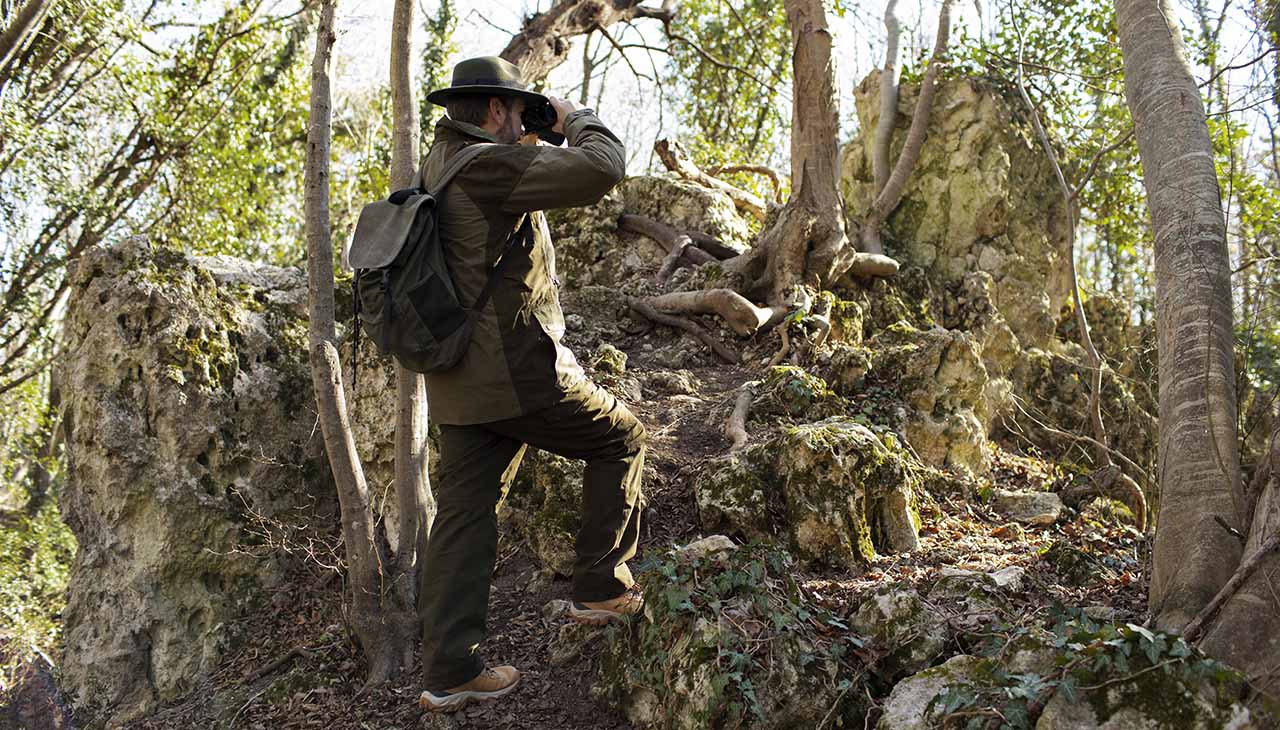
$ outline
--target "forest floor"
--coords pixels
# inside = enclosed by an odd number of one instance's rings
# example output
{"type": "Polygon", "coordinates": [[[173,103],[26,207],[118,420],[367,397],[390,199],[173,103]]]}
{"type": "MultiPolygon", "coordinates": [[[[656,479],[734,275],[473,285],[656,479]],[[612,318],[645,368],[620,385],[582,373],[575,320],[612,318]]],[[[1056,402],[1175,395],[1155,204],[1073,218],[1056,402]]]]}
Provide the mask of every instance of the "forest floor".
{"type": "MultiPolygon", "coordinates": [[[[130,725],[131,730],[164,730],[195,727],[228,727],[261,730],[312,728],[335,730],[417,728],[423,720],[415,701],[421,689],[414,674],[395,684],[362,692],[363,665],[358,651],[342,629],[341,592],[333,571],[315,573],[308,579],[286,587],[277,598],[275,612],[252,619],[247,646],[227,658],[206,685],[146,720],[130,725]]],[[[1055,603],[1087,607],[1109,620],[1139,620],[1144,607],[1145,539],[1113,517],[1090,509],[1045,528],[1018,528],[986,509],[973,495],[935,495],[937,508],[925,512],[919,551],[882,557],[863,575],[813,572],[800,576],[808,594],[820,597],[827,608],[852,614],[862,596],[884,583],[924,588],[946,568],[984,571],[1020,565],[1026,572],[1021,590],[1011,597],[1022,616],[1033,616],[1055,603]]],[[[577,663],[553,667],[548,654],[562,620],[543,617],[547,602],[571,597],[568,580],[534,580],[538,568],[524,547],[502,541],[494,580],[489,621],[490,635],[482,650],[491,662],[516,664],[524,673],[520,687],[505,700],[471,706],[455,717],[456,726],[494,728],[551,728],[569,730],[608,730],[632,727],[623,716],[591,700],[592,675],[577,663]]],[[[720,424],[739,386],[753,375],[745,368],[704,367],[691,370],[697,389],[691,394],[655,395],[631,406],[650,433],[651,482],[645,486],[650,501],[635,569],[644,570],[645,558],[701,536],[690,484],[693,474],[729,449],[720,424]]],[[[1050,490],[1063,475],[1048,462],[999,449],[991,479],[970,485],[976,493],[994,486],[1020,490],[1050,490]]],[[[647,360],[640,336],[615,344],[629,355],[628,374],[662,369],[647,360]]]]}

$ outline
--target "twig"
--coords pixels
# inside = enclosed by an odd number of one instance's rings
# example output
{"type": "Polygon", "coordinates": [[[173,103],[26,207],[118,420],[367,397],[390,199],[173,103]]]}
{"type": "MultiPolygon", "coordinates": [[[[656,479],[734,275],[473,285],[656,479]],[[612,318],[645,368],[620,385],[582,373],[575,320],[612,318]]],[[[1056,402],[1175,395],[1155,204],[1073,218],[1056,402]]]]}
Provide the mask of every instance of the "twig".
{"type": "Polygon", "coordinates": [[[659,312],[647,303],[637,299],[632,299],[629,306],[639,314],[653,322],[685,330],[700,340],[710,348],[727,363],[735,364],[741,361],[739,356],[701,327],[694,322],[683,318],[659,312]]]}
{"type": "Polygon", "coordinates": [[[735,451],[743,447],[750,438],[745,426],[757,381],[750,381],[743,385],[736,401],[735,406],[726,423],[725,431],[726,435],[732,442],[731,451],[735,451]]]}
{"type": "Polygon", "coordinates": [[[1250,555],[1243,561],[1229,580],[1214,597],[1184,629],[1183,634],[1186,641],[1195,642],[1203,632],[1209,622],[1226,601],[1230,599],[1256,570],[1267,556],[1280,546],[1280,532],[1268,538],[1250,555]]]}
{"type": "Polygon", "coordinates": [[[311,658],[313,650],[299,645],[294,647],[267,665],[254,672],[245,679],[246,683],[252,684],[265,677],[276,672],[289,662],[296,658],[311,658]]]}

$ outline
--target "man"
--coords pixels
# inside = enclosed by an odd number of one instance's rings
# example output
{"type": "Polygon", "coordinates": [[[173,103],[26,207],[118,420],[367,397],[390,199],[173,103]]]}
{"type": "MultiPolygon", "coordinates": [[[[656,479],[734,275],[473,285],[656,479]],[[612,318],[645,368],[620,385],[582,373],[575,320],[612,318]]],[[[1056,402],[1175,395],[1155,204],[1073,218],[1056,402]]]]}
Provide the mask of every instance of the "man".
{"type": "Polygon", "coordinates": [[[430,190],[454,154],[469,144],[491,143],[458,173],[442,195],[440,214],[442,242],[460,301],[469,306],[478,296],[507,241],[516,234],[521,242],[507,253],[489,303],[481,310],[472,343],[456,368],[426,376],[430,414],[440,429],[440,467],[436,487],[437,507],[420,586],[420,615],[423,627],[424,710],[453,710],[472,700],[494,699],[513,690],[521,675],[513,666],[486,668],[477,651],[484,636],[491,576],[495,565],[497,538],[496,507],[512,480],[527,446],[585,461],[582,527],[577,536],[571,615],[575,620],[598,623],[639,612],[642,602],[626,563],[637,552],[645,430],[626,407],[589,380],[562,341],[564,321],[558,298],[554,251],[542,210],[593,204],[625,176],[624,148],[590,109],[576,110],[567,100],[549,99],[558,114],[553,130],[567,137],[567,148],[520,143],[524,105],[549,102],[547,96],[527,91],[516,66],[493,56],[465,60],[455,67],[451,86],[428,94],[428,100],[447,108],[423,165],[423,179],[430,190]]]}

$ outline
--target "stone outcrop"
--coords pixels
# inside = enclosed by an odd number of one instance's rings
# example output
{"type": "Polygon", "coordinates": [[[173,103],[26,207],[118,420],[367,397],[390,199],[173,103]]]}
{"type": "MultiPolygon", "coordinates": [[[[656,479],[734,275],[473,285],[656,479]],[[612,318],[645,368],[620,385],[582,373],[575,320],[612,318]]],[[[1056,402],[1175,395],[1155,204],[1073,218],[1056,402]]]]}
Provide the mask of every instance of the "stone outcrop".
{"type": "Polygon", "coordinates": [[[918,544],[919,468],[890,434],[880,435],[848,418],[833,418],[783,429],[777,437],[734,453],[695,480],[694,489],[700,519],[706,530],[722,529],[748,539],[774,539],[782,535],[802,559],[815,563],[861,570],[877,553],[912,551],[918,544]]]}
{"type": "Polygon", "coordinates": [[[238,639],[235,620],[252,611],[288,572],[287,554],[257,549],[262,535],[306,513],[332,514],[328,468],[316,430],[306,343],[306,282],[301,272],[220,257],[196,258],[134,238],[114,248],[91,248],[73,266],[65,331],[66,353],[56,373],[66,408],[67,483],[59,504],[79,544],[69,582],[61,685],[88,716],[124,722],[188,691],[238,639]]]}
{"type": "MultiPolygon", "coordinates": [[[[886,249],[906,266],[920,266],[944,288],[959,286],[970,272],[983,271],[993,277],[994,304],[1023,346],[1041,346],[1053,333],[1060,308],[1070,293],[1066,262],[1067,231],[1062,198],[1049,163],[1019,112],[1017,100],[1005,97],[989,85],[973,79],[955,79],[939,83],[928,129],[928,137],[900,204],[887,221],[886,249]]],[[[859,136],[843,150],[842,187],[847,210],[855,217],[868,208],[874,194],[869,139],[859,136]]],[[[876,70],[854,90],[860,130],[875,130],[878,125],[880,76],[876,70]]],[[[902,84],[890,157],[897,159],[919,95],[918,85],[902,84]]]]}

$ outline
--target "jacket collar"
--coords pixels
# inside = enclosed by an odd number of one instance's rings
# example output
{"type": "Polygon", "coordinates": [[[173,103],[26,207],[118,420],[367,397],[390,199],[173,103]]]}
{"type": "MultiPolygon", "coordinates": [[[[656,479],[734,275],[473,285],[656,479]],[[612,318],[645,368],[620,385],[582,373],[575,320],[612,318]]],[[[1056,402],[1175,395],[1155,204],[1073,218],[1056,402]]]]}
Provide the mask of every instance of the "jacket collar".
{"type": "Polygon", "coordinates": [[[437,138],[454,140],[465,143],[477,140],[494,143],[498,141],[496,136],[480,126],[464,122],[454,120],[448,117],[442,117],[437,123],[435,129],[437,138]]]}

